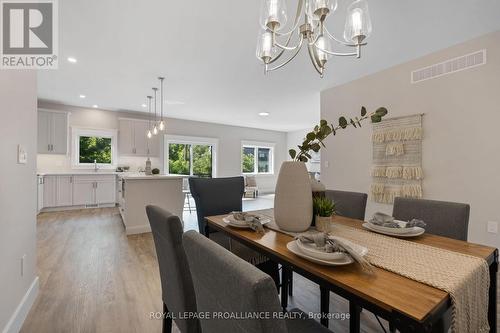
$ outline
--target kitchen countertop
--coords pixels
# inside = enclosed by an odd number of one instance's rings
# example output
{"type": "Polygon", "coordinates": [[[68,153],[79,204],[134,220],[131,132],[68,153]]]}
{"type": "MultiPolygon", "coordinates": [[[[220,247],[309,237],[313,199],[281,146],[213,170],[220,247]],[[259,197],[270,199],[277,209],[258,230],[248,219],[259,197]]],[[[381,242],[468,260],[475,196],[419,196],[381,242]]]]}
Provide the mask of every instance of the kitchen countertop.
{"type": "Polygon", "coordinates": [[[64,171],[60,172],[49,172],[37,173],[38,176],[55,176],[62,175],[60,176],[69,175],[94,175],[98,176],[103,175],[114,175],[123,174],[123,172],[107,171],[97,171],[99,172],[91,171],[64,171]]]}
{"type": "Polygon", "coordinates": [[[119,177],[125,180],[161,180],[176,179],[180,179],[184,178],[183,176],[171,175],[148,175],[142,174],[132,173],[126,174],[120,174],[119,177]]]}

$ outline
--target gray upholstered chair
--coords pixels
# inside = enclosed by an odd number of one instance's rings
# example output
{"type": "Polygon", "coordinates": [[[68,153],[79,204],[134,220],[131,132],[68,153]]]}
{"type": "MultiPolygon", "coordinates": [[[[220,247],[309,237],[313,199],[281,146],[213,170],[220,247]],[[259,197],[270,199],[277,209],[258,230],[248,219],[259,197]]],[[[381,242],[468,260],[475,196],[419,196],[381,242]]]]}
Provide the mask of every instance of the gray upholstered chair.
{"type": "Polygon", "coordinates": [[[334,201],[336,205],[337,215],[360,220],[364,220],[365,216],[366,206],[368,194],[364,193],[332,190],[326,190],[324,195],[334,201]]]}
{"type": "Polygon", "coordinates": [[[246,314],[269,314],[270,318],[225,319],[219,318],[201,319],[200,322],[203,333],[236,332],[256,333],[313,332],[331,332],[318,323],[309,319],[305,319],[306,315],[295,308],[292,312],[303,315],[303,319],[277,319],[272,315],[278,315],[282,313],[277,292],[270,277],[247,262],[236,256],[224,248],[193,231],[188,231],[183,236],[183,242],[193,280],[199,312],[211,313],[246,314]]]}
{"type": "Polygon", "coordinates": [[[439,201],[396,197],[394,202],[393,213],[394,218],[399,220],[408,221],[415,218],[423,220],[427,224],[426,228],[426,232],[437,235],[451,238],[466,241],[468,236],[468,225],[470,210],[470,206],[467,204],[439,201]]]}
{"type": "Polygon", "coordinates": [[[270,260],[266,257],[236,241],[231,241],[228,236],[209,228],[204,217],[210,216],[227,214],[233,211],[242,211],[242,199],[244,192],[244,177],[214,178],[200,178],[190,177],[189,182],[191,193],[195,201],[198,221],[199,231],[225,248],[230,250],[241,258],[255,265],[262,270],[273,277],[278,287],[279,283],[279,270],[278,265],[270,260]]]}
{"type": "MultiPolygon", "coordinates": [[[[189,319],[181,319],[179,315],[185,312],[196,312],[197,310],[195,294],[190,271],[182,243],[183,227],[182,223],[178,217],[156,206],[147,206],[146,211],[152,231],[155,246],[158,259],[162,290],[163,310],[164,314],[168,312],[174,314],[176,318],[175,322],[180,331],[184,333],[198,333],[201,331],[199,321],[193,318],[189,319]]],[[[166,316],[163,321],[163,333],[171,332],[172,328],[172,316],[166,316]]]]}

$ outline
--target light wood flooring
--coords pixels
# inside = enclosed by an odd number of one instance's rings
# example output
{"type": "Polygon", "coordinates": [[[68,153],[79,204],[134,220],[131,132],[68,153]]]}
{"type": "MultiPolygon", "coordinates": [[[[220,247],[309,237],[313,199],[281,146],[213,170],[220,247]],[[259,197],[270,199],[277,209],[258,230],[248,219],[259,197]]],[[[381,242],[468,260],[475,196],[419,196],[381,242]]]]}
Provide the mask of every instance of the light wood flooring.
{"type": "MultiPolygon", "coordinates": [[[[38,272],[40,280],[40,290],[39,295],[20,332],[47,333],[70,332],[161,332],[161,320],[150,319],[150,312],[162,311],[160,281],[153,241],[150,233],[126,237],[118,209],[110,208],[51,213],[42,213],[38,219],[38,272]]],[[[307,312],[319,312],[319,288],[314,284],[294,273],[294,296],[290,298],[290,307],[298,307],[307,312]]],[[[362,311],[362,332],[383,332],[371,313],[362,311]]],[[[346,301],[332,294],[331,299],[331,312],[348,312],[348,305],[346,301]]],[[[348,320],[330,321],[330,328],[337,332],[348,332],[348,320]]]]}

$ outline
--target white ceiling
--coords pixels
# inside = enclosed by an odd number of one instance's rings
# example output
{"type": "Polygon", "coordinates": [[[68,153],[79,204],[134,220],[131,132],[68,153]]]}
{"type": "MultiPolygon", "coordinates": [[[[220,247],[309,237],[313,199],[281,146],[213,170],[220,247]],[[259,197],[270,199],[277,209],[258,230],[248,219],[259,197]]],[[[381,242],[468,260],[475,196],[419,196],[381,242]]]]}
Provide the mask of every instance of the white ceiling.
{"type": "MultiPolygon", "coordinates": [[[[60,40],[60,62],[58,70],[39,71],[38,91],[40,99],[78,106],[89,106],[96,104],[103,109],[145,111],[141,106],[153,86],[157,86],[157,75],[166,75],[166,99],[175,103],[166,107],[167,115],[172,117],[286,131],[307,128],[319,118],[319,91],[409,60],[495,30],[500,30],[500,0],[369,0],[374,31],[365,48],[361,59],[336,58],[330,61],[326,76],[321,80],[312,68],[305,51],[293,62],[280,71],[264,76],[262,68],[255,57],[260,0],[190,0],[169,1],[161,0],[59,0],[60,40]],[[71,64],[64,60],[71,55],[78,59],[78,63],[71,64]],[[272,114],[264,119],[256,114],[265,111],[272,114]],[[86,99],[79,99],[80,94],[87,95],[86,99]]],[[[330,23],[332,30],[338,34],[342,33],[345,11],[350,1],[339,0],[339,6],[330,23]]],[[[290,15],[298,0],[287,0],[290,15]]]]}

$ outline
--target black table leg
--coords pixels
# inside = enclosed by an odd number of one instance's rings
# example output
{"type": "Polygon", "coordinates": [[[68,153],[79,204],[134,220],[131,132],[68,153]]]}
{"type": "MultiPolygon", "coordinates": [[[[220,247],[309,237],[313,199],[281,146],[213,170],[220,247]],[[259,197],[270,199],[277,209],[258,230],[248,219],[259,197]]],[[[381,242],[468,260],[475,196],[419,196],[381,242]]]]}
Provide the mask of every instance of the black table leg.
{"type": "Polygon", "coordinates": [[[323,326],[328,327],[329,323],[328,317],[329,315],[329,308],[330,292],[329,290],[325,288],[320,286],[320,307],[321,317],[320,321],[323,326]]]}
{"type": "Polygon", "coordinates": [[[289,278],[289,288],[288,292],[289,296],[293,296],[293,271],[290,271],[289,278]]]}
{"type": "Polygon", "coordinates": [[[349,330],[350,333],[359,333],[360,331],[360,318],[361,308],[354,303],[354,302],[350,301],[349,304],[350,319],[349,330]]]}
{"type": "Polygon", "coordinates": [[[281,272],[282,272],[281,281],[281,306],[285,312],[288,306],[288,285],[290,273],[290,271],[287,267],[283,266],[281,272]]]}
{"type": "Polygon", "coordinates": [[[493,263],[489,266],[490,274],[490,283],[489,294],[488,315],[488,319],[491,333],[497,333],[497,283],[498,261],[498,249],[495,253],[495,257],[493,263]]]}

